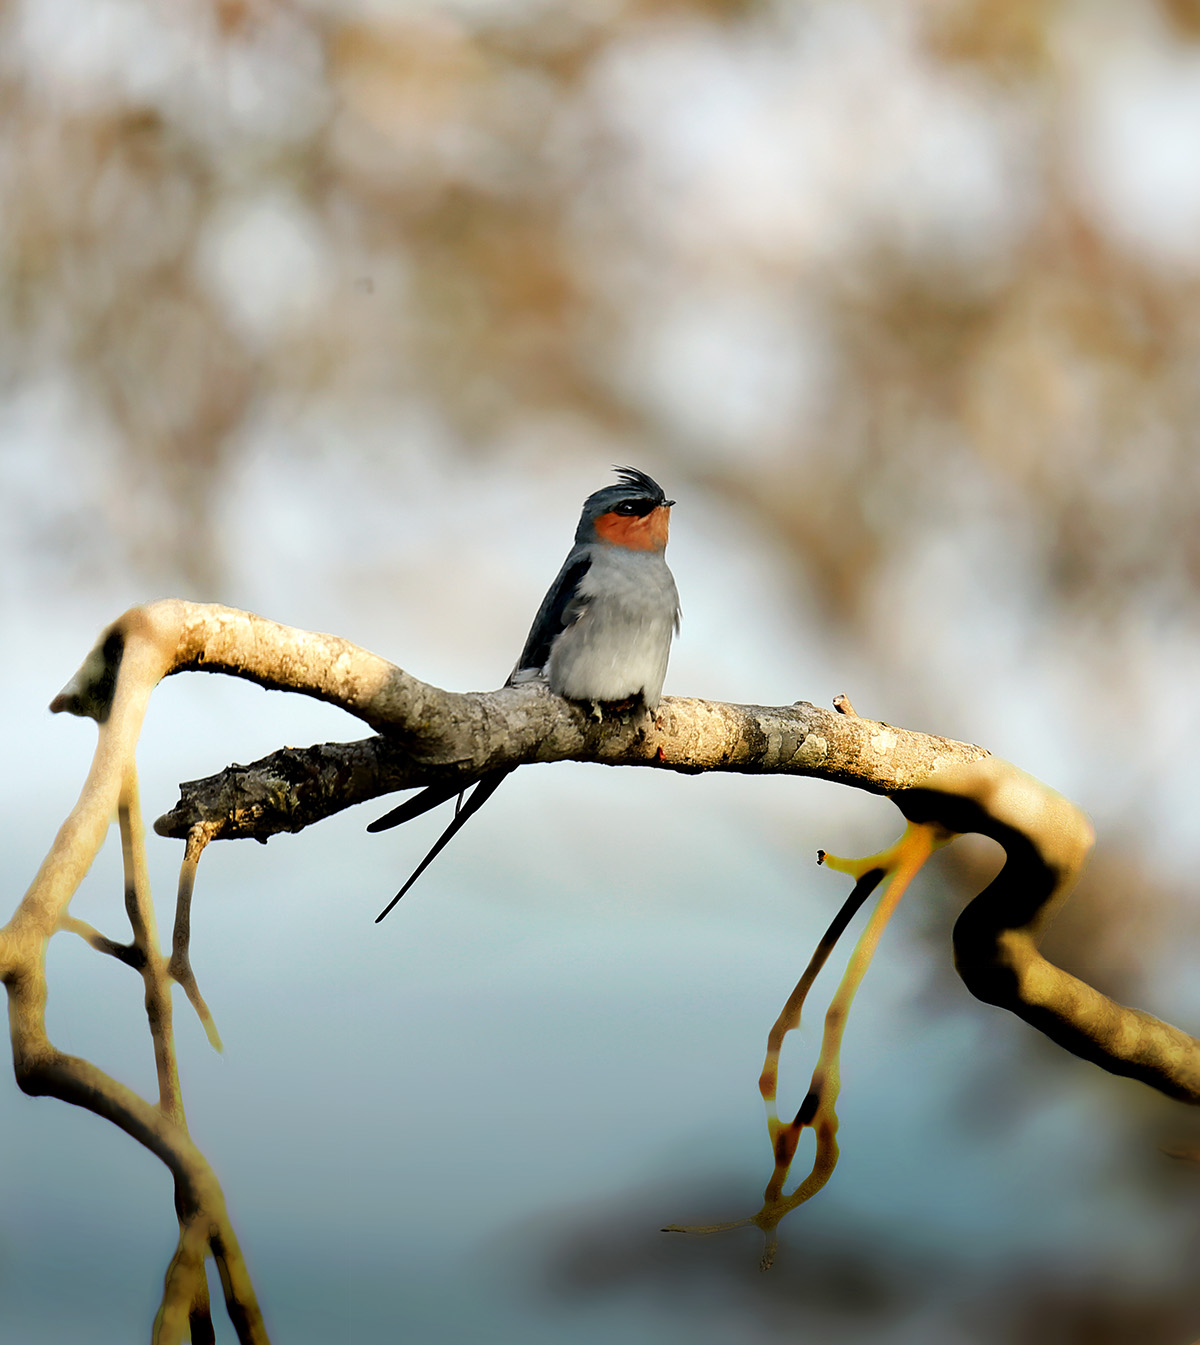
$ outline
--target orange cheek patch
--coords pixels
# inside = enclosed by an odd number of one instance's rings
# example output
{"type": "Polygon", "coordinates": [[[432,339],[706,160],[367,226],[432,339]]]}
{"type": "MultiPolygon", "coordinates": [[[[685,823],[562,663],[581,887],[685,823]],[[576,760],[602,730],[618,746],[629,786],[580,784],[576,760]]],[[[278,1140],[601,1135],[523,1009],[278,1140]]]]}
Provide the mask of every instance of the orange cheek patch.
{"type": "Polygon", "coordinates": [[[669,507],[660,506],[644,517],[626,516],[612,512],[602,515],[596,520],[595,527],[598,536],[607,543],[623,546],[636,550],[663,550],[667,544],[669,525],[669,507]]]}

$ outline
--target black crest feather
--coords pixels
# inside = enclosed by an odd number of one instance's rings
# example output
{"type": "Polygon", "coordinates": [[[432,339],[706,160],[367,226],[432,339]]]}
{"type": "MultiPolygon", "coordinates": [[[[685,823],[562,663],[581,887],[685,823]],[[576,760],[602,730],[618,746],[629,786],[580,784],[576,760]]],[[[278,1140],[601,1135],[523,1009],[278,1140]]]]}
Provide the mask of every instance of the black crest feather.
{"type": "Polygon", "coordinates": [[[665,493],[660,485],[647,474],[638,469],[631,467],[614,465],[613,469],[618,475],[621,486],[657,501],[662,501],[665,497],[665,493]]]}

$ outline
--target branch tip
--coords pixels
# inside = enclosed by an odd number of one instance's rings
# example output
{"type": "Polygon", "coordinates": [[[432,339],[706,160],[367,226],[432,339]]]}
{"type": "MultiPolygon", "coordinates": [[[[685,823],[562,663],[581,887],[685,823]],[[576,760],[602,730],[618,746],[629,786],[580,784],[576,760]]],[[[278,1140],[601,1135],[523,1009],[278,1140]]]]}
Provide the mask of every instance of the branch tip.
{"type": "Polygon", "coordinates": [[[89,717],[102,724],[107,720],[115,692],[125,641],[124,632],[115,626],[108,629],[67,684],[49,704],[50,713],[67,713],[80,717],[89,717]]]}

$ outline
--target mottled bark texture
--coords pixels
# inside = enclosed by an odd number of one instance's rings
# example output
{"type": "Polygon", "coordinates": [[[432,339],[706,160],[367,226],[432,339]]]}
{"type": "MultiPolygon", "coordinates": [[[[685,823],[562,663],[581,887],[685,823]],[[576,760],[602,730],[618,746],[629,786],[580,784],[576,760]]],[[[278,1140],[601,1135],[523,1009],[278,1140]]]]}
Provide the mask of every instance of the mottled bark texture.
{"type": "MultiPolygon", "coordinates": [[[[956,965],[973,994],[1014,1012],[1073,1052],[1116,1073],[1134,1076],[1181,1100],[1200,1103],[1200,1048],[1196,1039],[1145,1014],[1117,1004],[1041,958],[1035,945],[1082,872],[1094,838],[1089,821],[1077,807],[1022,771],[974,746],[860,718],[842,697],[835,712],[802,702],[786,707],[744,706],[680,697],[666,697],[653,724],[637,713],[602,722],[538,684],[465,695],[443,691],[338,638],[290,629],[244,612],[176,602],[140,609],[117,623],[153,622],[161,631],[168,672],[192,669],[222,672],[324,699],[365,720],[379,735],[362,741],[278,752],[257,763],[183,786],[180,803],[155,825],[160,834],[181,837],[200,824],[213,839],[294,831],[348,806],[397,789],[456,779],[467,782],[496,767],[563,760],[646,766],[685,772],[716,770],[813,776],[889,796],[909,820],[937,822],[953,832],[978,831],[998,841],[1008,854],[1005,866],[987,890],[968,905],[955,930],[956,965]]],[[[89,695],[88,680],[63,695],[89,695]]]]}
{"type": "Polygon", "coordinates": [[[155,1330],[156,1343],[212,1337],[202,1265],[209,1254],[218,1261],[231,1320],[243,1342],[267,1338],[216,1178],[187,1135],[174,1058],[169,983],[178,980],[219,1045],[186,957],[192,884],[200,852],[211,840],[298,831],[346,807],[401,788],[444,782],[468,784],[485,772],[532,762],[574,760],[692,772],[713,770],[814,776],[889,796],[909,821],[955,832],[978,831],[999,841],[1008,858],[996,880],[966,907],[955,930],[956,966],[973,994],[1012,1011],[1072,1052],[1113,1072],[1134,1077],[1186,1102],[1200,1102],[1200,1043],[1178,1029],[1114,1002],[1046,961],[1037,950],[1039,937],[1083,870],[1094,837],[1086,817],[1067,800],[984,749],[859,718],[843,697],[832,712],[802,702],[786,707],[743,706],[669,696],[652,722],[637,712],[599,720],[536,684],[484,693],[448,693],[339,638],[292,629],[243,611],[167,600],[129,611],[109,628],[51,708],[94,718],[100,726],[96,757],[79,799],[28,892],[0,934],[0,977],[7,988],[16,1080],[28,1093],[54,1095],[105,1116],[157,1155],[174,1174],[180,1233],[155,1330]],[[291,749],[183,786],[180,802],[154,826],[159,834],[186,839],[171,954],[160,951],[147,884],[133,759],[148,698],[161,678],[182,671],[214,671],[322,699],[362,719],[376,734],[358,742],[291,749]],[[66,928],[141,973],[159,1077],[159,1101],[144,1100],[88,1063],[58,1052],[46,1035],[45,947],[52,934],[66,928]],[[131,942],[122,945],[70,916],[69,902],[104,838],[114,808],[121,818],[131,942]]]}
{"type": "Polygon", "coordinates": [[[294,832],[350,805],[399,789],[455,779],[466,784],[488,770],[525,763],[573,760],[694,772],[716,770],[813,776],[889,796],[910,821],[937,822],[953,832],[979,831],[1002,844],[1008,860],[994,882],[965,909],[955,931],[956,964],[967,986],[980,998],[1009,1009],[1077,1055],[1190,1102],[1200,1102],[1200,1047],[1195,1038],[1136,1010],[1121,1006],[1041,958],[1036,942],[1081,873],[1094,840],[1090,823],[1078,808],[1019,769],[973,746],[860,718],[842,697],[835,712],[801,702],[783,708],[737,705],[667,696],[653,723],[636,713],[602,721],[537,684],[462,695],[431,687],[379,657],[336,637],[288,628],[246,612],[169,600],[128,613],[106,634],[54,708],[86,711],[113,684],[112,651],[135,630],[154,643],[164,674],[190,670],[219,672],[316,697],[350,711],[378,733],[358,742],[289,749],[182,787],[180,803],[154,825],[159,834],[184,838],[197,826],[211,839],[294,832]]]}

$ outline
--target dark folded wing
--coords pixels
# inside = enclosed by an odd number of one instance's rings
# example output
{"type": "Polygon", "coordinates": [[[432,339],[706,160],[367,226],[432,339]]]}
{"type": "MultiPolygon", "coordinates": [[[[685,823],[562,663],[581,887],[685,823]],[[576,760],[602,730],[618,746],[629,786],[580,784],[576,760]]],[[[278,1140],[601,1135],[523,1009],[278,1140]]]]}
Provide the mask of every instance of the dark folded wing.
{"type": "Polygon", "coordinates": [[[590,552],[580,555],[573,551],[545,596],[532,625],[529,635],[514,672],[543,669],[548,661],[552,642],[578,614],[578,589],[591,564],[590,552]]]}

